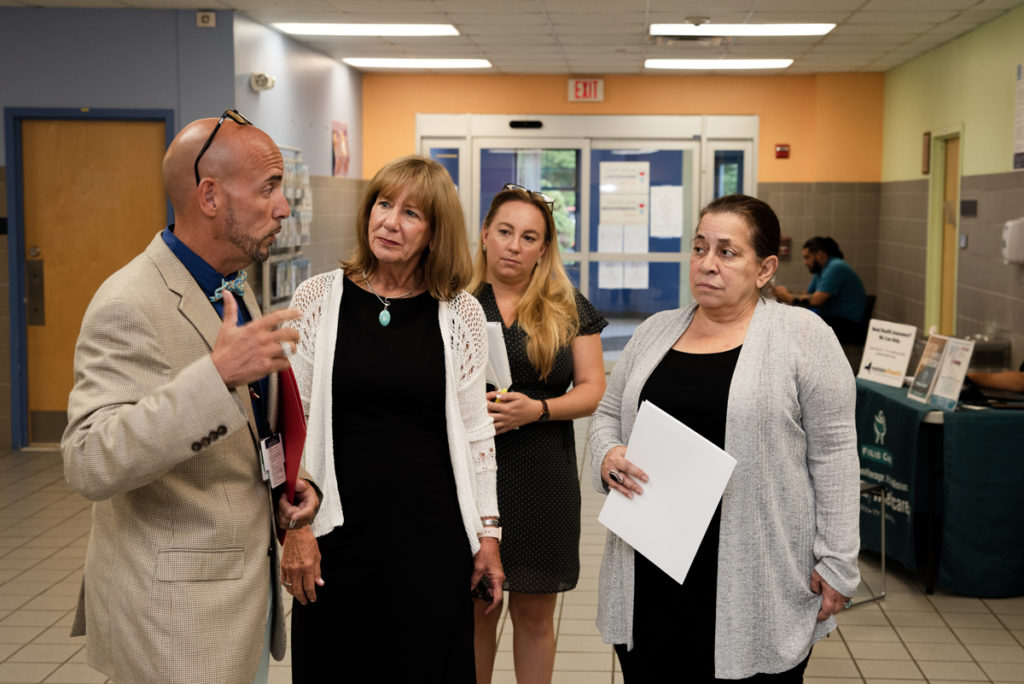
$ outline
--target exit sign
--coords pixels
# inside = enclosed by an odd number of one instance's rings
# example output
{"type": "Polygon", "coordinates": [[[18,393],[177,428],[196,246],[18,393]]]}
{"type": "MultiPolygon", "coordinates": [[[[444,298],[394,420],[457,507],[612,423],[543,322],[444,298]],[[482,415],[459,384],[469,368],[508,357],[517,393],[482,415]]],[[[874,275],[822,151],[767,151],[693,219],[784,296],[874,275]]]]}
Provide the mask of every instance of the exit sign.
{"type": "Polygon", "coordinates": [[[603,101],[603,79],[569,79],[568,86],[568,97],[569,101],[582,102],[599,102],[603,101]]]}

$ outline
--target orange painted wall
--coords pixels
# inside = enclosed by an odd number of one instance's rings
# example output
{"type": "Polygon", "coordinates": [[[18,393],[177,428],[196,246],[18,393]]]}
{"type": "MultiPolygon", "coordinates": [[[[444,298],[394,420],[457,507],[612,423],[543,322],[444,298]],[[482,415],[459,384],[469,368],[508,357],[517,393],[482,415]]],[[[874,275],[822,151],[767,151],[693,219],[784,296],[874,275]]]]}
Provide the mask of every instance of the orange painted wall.
{"type": "Polygon", "coordinates": [[[363,78],[363,175],[370,177],[389,160],[415,151],[415,113],[546,114],[755,114],[760,115],[759,182],[880,182],[884,74],[829,74],[782,76],[619,75],[605,75],[604,103],[571,103],[567,101],[567,75],[484,75],[364,73],[363,78]],[[789,160],[774,159],[774,144],[787,143],[792,147],[789,160]]]}

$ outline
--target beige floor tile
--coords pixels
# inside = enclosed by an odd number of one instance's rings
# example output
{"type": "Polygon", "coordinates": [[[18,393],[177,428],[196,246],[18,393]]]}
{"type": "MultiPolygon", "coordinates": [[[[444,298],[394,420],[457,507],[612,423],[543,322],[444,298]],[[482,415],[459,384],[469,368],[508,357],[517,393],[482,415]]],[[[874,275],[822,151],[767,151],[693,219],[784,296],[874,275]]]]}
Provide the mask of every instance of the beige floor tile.
{"type": "Polygon", "coordinates": [[[886,616],[877,606],[869,605],[864,605],[851,608],[843,611],[836,616],[837,622],[840,626],[879,626],[881,625],[888,626],[889,622],[886,616]]]}
{"type": "Polygon", "coordinates": [[[575,590],[564,594],[564,605],[585,606],[594,608],[596,616],[596,608],[598,600],[598,591],[587,591],[575,590]]]}
{"type": "Polygon", "coordinates": [[[929,597],[932,604],[942,612],[947,613],[957,612],[980,613],[986,613],[990,612],[982,599],[967,597],[938,594],[934,594],[929,597]]]}
{"type": "Polygon", "coordinates": [[[965,647],[958,643],[908,643],[907,648],[915,660],[940,661],[971,661],[972,657],[965,647]]]}
{"type": "Polygon", "coordinates": [[[86,641],[84,636],[71,637],[69,628],[55,626],[45,630],[41,630],[33,640],[33,643],[62,643],[83,645],[86,641]]]}
{"type": "Polygon", "coordinates": [[[290,668],[279,668],[271,667],[269,673],[268,684],[292,684],[292,680],[290,668]]]}
{"type": "Polygon", "coordinates": [[[899,641],[889,642],[878,642],[852,641],[847,644],[849,651],[858,663],[860,659],[889,660],[911,660],[911,655],[905,647],[899,641]]]}
{"type": "Polygon", "coordinates": [[[924,683],[928,680],[922,679],[892,679],[884,678],[886,679],[871,678],[864,680],[867,684],[909,684],[924,683]]]}
{"type": "Polygon", "coordinates": [[[570,619],[563,617],[559,622],[558,628],[559,634],[580,635],[600,635],[599,631],[596,626],[595,621],[591,620],[570,619]]]}
{"type": "Polygon", "coordinates": [[[943,612],[942,617],[950,627],[957,628],[998,629],[1003,629],[1003,626],[996,616],[990,613],[955,613],[943,612]]]}
{"type": "Polygon", "coordinates": [[[885,613],[889,621],[896,627],[945,627],[946,623],[943,620],[941,615],[933,610],[925,611],[891,611],[887,610],[885,613]]]}
{"type": "Polygon", "coordinates": [[[30,626],[13,626],[9,627],[0,627],[0,643],[26,644],[30,642],[43,632],[45,628],[30,626]]]}
{"type": "Polygon", "coordinates": [[[612,649],[612,646],[602,643],[600,636],[576,635],[563,634],[558,637],[556,646],[558,652],[606,653],[612,649]]]}
{"type": "Polygon", "coordinates": [[[0,682],[6,683],[11,682],[26,683],[31,682],[36,683],[41,682],[59,666],[55,664],[25,663],[4,663],[0,665],[0,682]]]}
{"type": "Polygon", "coordinates": [[[68,597],[58,596],[60,597],[37,597],[31,600],[22,607],[25,610],[34,610],[43,611],[58,610],[63,614],[73,602],[69,601],[68,597]]]}
{"type": "Polygon", "coordinates": [[[21,644],[6,644],[0,643],[0,662],[2,662],[8,658],[9,656],[23,647],[21,644]]]}
{"type": "Polygon", "coordinates": [[[857,641],[886,642],[897,641],[897,635],[893,628],[888,626],[862,626],[853,625],[849,626],[840,626],[839,630],[841,635],[846,642],[857,641]]]}
{"type": "Polygon", "coordinates": [[[987,606],[996,614],[1024,614],[1024,596],[1018,597],[995,599],[983,599],[987,606]]]}
{"type": "Polygon", "coordinates": [[[13,611],[19,609],[32,599],[32,596],[28,596],[24,594],[19,594],[13,593],[9,595],[0,595],[0,609],[4,610],[13,611]]]}
{"type": "Polygon", "coordinates": [[[7,659],[8,662],[64,663],[82,647],[74,644],[27,644],[7,659]]]}
{"type": "Polygon", "coordinates": [[[1008,631],[1001,629],[984,629],[962,628],[954,628],[953,630],[958,638],[965,644],[1014,645],[1015,641],[1008,631]]]}
{"type": "Polygon", "coordinates": [[[70,574],[71,570],[61,569],[41,569],[37,567],[26,570],[10,581],[48,582],[57,583],[63,580],[70,574]]]}
{"type": "Polygon", "coordinates": [[[896,630],[903,641],[907,643],[958,643],[957,637],[949,628],[943,627],[897,627],[896,630]]]}
{"type": "Polygon", "coordinates": [[[970,644],[966,648],[978,662],[1005,663],[1015,663],[1020,664],[1021,669],[1024,670],[1024,648],[1019,645],[994,645],[970,644]]]}
{"type": "MultiPolygon", "coordinates": [[[[832,677],[821,677],[813,676],[813,677],[804,677],[804,684],[863,684],[863,680],[859,676],[855,678],[845,677],[834,678],[832,677]]],[[[901,684],[906,684],[906,682],[901,682],[901,684]]]]}
{"type": "MultiPolygon", "coordinates": [[[[73,663],[63,665],[44,680],[48,684],[102,684],[107,681],[107,676],[83,664],[73,663]]],[[[290,671],[285,681],[290,682],[290,671]]]]}
{"type": "Polygon", "coordinates": [[[560,652],[556,653],[554,669],[558,671],[582,671],[587,672],[608,670],[611,665],[611,647],[606,653],[568,653],[560,652]]]}
{"type": "Polygon", "coordinates": [[[1024,682],[1024,667],[1017,663],[999,663],[981,662],[980,664],[985,673],[995,682],[1024,682]]]}
{"type": "Polygon", "coordinates": [[[881,607],[885,611],[934,611],[935,607],[928,599],[928,597],[919,591],[904,593],[906,594],[894,593],[887,595],[881,607]]]}
{"type": "Polygon", "coordinates": [[[928,679],[939,679],[971,681],[987,681],[988,677],[975,662],[949,662],[927,661],[918,661],[918,665],[928,679]]]}
{"type": "Polygon", "coordinates": [[[915,679],[921,679],[923,674],[913,660],[883,660],[861,659],[857,658],[856,664],[863,677],[868,678],[915,679]]]}
{"type": "Polygon", "coordinates": [[[596,609],[596,605],[576,605],[568,604],[563,605],[561,614],[563,619],[584,620],[595,622],[597,613],[596,609]]]}
{"type": "Polygon", "coordinates": [[[853,660],[849,658],[845,659],[823,659],[813,659],[809,661],[805,673],[806,677],[860,677],[853,660]]]}
{"type": "Polygon", "coordinates": [[[508,670],[495,670],[492,675],[492,684],[517,684],[516,677],[514,671],[508,670]]]}
{"type": "Polygon", "coordinates": [[[1012,614],[1004,613],[1002,614],[997,614],[997,618],[1007,629],[1024,629],[1024,614],[1012,614]]]}
{"type": "Polygon", "coordinates": [[[64,615],[66,611],[66,607],[64,610],[31,610],[21,609],[13,612],[0,623],[0,626],[29,626],[48,627],[52,625],[64,615]]]}
{"type": "Polygon", "coordinates": [[[514,670],[514,664],[512,650],[506,651],[498,651],[496,655],[494,667],[494,671],[503,670],[514,670]]]}
{"type": "Polygon", "coordinates": [[[552,684],[600,684],[612,681],[612,672],[609,670],[605,670],[589,672],[561,671],[556,671],[553,673],[552,684]]]}
{"type": "Polygon", "coordinates": [[[823,658],[847,658],[851,657],[846,644],[838,637],[819,640],[814,646],[812,653],[812,659],[823,658]]]}

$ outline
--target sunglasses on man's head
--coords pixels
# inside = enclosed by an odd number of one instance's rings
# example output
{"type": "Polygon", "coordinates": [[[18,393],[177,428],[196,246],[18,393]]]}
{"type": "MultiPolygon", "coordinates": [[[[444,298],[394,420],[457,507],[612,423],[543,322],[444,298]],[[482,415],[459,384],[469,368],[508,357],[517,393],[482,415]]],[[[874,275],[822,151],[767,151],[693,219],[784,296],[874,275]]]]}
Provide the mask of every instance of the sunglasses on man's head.
{"type": "Polygon", "coordinates": [[[510,190],[519,190],[525,192],[532,197],[539,199],[547,205],[550,211],[553,211],[555,201],[553,197],[541,192],[530,190],[520,185],[512,183],[506,183],[503,187],[503,191],[510,190]]]}
{"type": "Polygon", "coordinates": [[[229,109],[224,111],[205,143],[198,154],[194,163],[194,169],[196,185],[200,185],[200,176],[198,166],[200,160],[208,149],[219,129],[225,120],[229,118],[240,125],[253,125],[248,120],[235,109],[229,109]]]}

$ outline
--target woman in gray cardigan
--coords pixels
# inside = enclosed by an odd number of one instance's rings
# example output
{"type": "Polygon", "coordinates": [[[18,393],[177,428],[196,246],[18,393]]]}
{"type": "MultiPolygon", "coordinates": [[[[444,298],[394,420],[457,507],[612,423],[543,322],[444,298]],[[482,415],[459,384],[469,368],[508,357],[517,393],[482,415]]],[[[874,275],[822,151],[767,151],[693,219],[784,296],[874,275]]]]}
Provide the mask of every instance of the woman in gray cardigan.
{"type": "Polygon", "coordinates": [[[779,223],[769,205],[748,196],[732,195],[716,200],[703,210],[693,243],[689,283],[696,303],[687,308],[656,314],[639,326],[610,377],[606,393],[592,421],[589,443],[595,487],[602,493],[615,488],[616,495],[641,496],[648,475],[627,459],[626,447],[641,401],[649,400],[726,450],[738,463],[684,583],[680,585],[611,532],[608,536],[600,575],[598,625],[605,642],[615,644],[627,684],[687,679],[701,682],[719,679],[800,683],[812,645],[835,628],[834,617],[859,584],[859,472],[854,421],[855,387],[850,368],[832,331],[813,312],[781,305],[760,295],[778,265],[779,223]]]}

